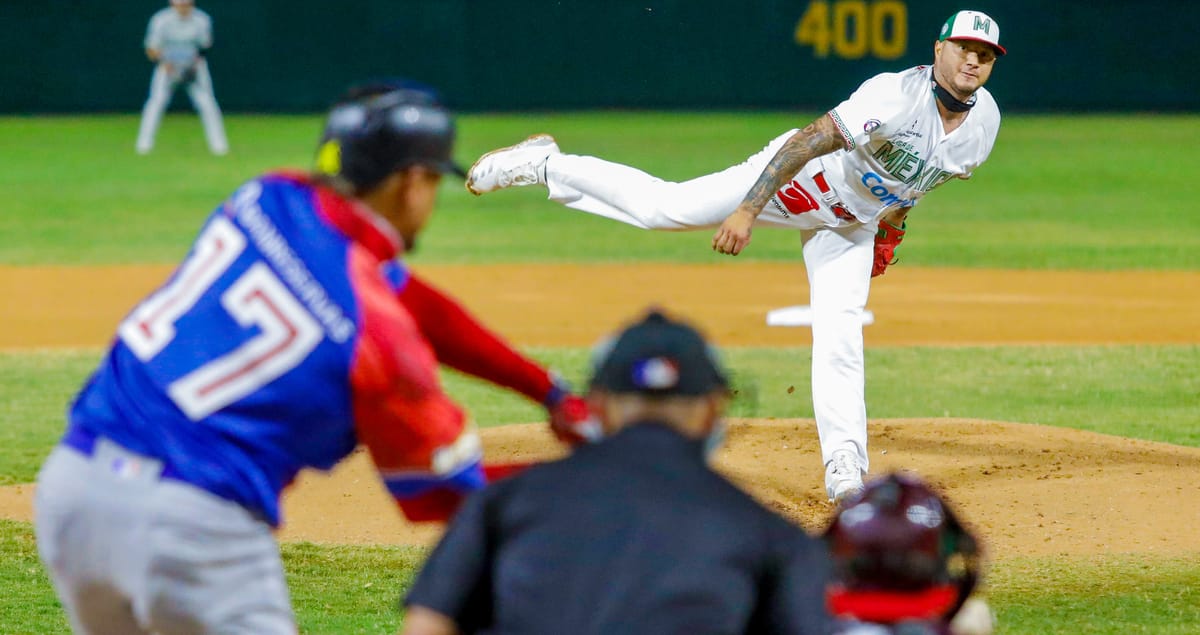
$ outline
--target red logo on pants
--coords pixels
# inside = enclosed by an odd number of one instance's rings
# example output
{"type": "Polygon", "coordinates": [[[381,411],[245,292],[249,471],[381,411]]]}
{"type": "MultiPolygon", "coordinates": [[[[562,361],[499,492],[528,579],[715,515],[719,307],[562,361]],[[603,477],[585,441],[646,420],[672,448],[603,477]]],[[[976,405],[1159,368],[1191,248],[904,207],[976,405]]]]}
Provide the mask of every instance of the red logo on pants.
{"type": "Polygon", "coordinates": [[[798,182],[794,180],[782,188],[777,194],[784,207],[793,215],[798,215],[818,209],[818,204],[815,198],[800,186],[798,182]]]}

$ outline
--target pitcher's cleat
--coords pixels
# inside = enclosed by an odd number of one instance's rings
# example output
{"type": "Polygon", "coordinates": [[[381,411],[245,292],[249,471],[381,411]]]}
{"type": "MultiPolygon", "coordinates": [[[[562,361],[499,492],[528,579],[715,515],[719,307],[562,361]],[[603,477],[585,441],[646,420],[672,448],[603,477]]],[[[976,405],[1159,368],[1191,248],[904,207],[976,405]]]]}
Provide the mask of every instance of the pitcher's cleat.
{"type": "Polygon", "coordinates": [[[509,187],[539,184],[545,184],[545,168],[547,160],[551,155],[561,153],[553,137],[545,134],[538,134],[512,146],[494,150],[483,155],[468,170],[465,185],[467,190],[477,195],[509,187]]]}
{"type": "Polygon", "coordinates": [[[857,457],[853,452],[846,450],[838,450],[833,453],[833,457],[826,467],[825,483],[829,500],[838,506],[845,500],[861,493],[864,488],[862,477],[863,473],[859,465],[857,457]]]}

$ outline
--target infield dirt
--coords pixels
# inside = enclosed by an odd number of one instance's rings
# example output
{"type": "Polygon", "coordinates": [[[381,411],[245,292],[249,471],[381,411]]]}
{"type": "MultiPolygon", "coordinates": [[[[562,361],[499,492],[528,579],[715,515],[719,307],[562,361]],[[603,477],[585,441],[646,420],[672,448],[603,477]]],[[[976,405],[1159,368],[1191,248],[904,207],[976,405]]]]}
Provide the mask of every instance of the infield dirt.
{"type": "MultiPolygon", "coordinates": [[[[941,487],[986,539],[992,558],[1034,555],[1137,552],[1164,553],[1200,552],[1200,532],[1179,530],[1200,525],[1200,450],[1071,430],[1015,423],[954,419],[874,420],[870,423],[872,473],[901,468],[917,472],[941,487]]],[[[1200,287],[1200,272],[1053,272],[893,268],[874,284],[870,306],[877,322],[865,329],[867,346],[1152,343],[1200,343],[1200,295],[1179,292],[1200,287]]],[[[722,346],[807,346],[808,329],[766,327],[764,316],[770,309],[807,302],[804,268],[795,264],[739,262],[719,265],[559,265],[417,266],[416,270],[462,299],[471,310],[513,341],[524,346],[587,346],[652,303],[689,316],[722,346]]],[[[165,279],[169,267],[0,267],[0,297],[7,298],[0,320],[0,348],[100,347],[107,343],[117,322],[136,300],[165,279]]],[[[823,525],[830,509],[824,498],[814,422],[800,419],[734,420],[727,447],[719,454],[718,467],[771,506],[813,530],[823,525]]],[[[305,474],[284,498],[288,521],[280,539],[323,542],[427,544],[437,537],[437,529],[407,526],[392,508],[363,454],[357,453],[330,475],[305,474]]],[[[545,459],[561,452],[542,424],[490,428],[483,431],[489,461],[545,459]]],[[[32,484],[0,488],[0,517],[29,520],[32,484]]]]}

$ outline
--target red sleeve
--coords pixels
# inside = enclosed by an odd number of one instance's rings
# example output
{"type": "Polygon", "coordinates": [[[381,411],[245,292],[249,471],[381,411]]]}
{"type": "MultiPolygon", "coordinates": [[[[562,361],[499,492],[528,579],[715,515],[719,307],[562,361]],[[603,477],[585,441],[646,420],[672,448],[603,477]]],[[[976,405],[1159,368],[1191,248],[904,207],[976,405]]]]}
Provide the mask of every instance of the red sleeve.
{"type": "Polygon", "coordinates": [[[359,248],[353,248],[349,259],[360,311],[360,331],[350,373],[354,414],[359,441],[367,447],[388,489],[411,520],[443,520],[452,513],[464,495],[483,486],[482,449],[478,435],[469,427],[463,410],[441,389],[437,374],[437,359],[410,316],[398,302],[378,271],[378,261],[359,248]]]}
{"type": "Polygon", "coordinates": [[[416,321],[418,327],[432,347],[439,361],[459,371],[511,389],[537,402],[544,404],[554,383],[546,369],[514,349],[498,335],[485,327],[459,304],[409,271],[407,283],[398,293],[399,300],[416,321]]]}

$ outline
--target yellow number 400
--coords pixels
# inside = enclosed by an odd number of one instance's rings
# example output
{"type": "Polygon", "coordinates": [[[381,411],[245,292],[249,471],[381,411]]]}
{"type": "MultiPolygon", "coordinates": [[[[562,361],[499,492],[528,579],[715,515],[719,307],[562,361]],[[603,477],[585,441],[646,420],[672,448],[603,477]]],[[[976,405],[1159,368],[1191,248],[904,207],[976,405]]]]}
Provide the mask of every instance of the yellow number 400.
{"type": "Polygon", "coordinates": [[[907,8],[904,2],[897,0],[884,0],[873,2],[862,0],[814,0],[810,4],[795,28],[795,39],[798,44],[812,46],[816,57],[828,57],[832,50],[833,56],[844,59],[859,59],[869,54],[880,59],[897,59],[905,53],[907,45],[907,8]]]}

